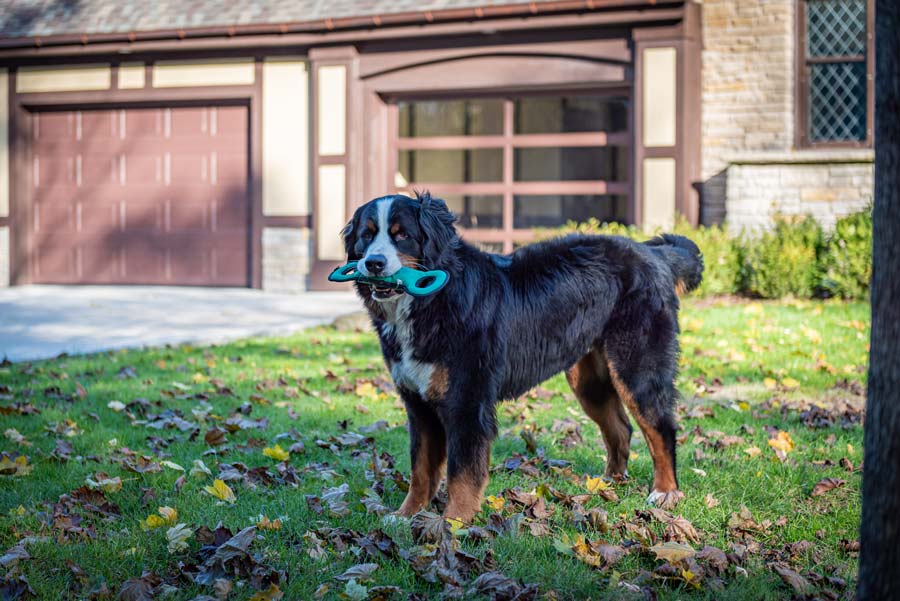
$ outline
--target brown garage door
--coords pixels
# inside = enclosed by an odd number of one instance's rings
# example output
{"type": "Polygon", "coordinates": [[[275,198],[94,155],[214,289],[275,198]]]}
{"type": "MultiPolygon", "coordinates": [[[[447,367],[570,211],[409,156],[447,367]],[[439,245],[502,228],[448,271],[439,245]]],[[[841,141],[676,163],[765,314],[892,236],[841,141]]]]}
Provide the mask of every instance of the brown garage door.
{"type": "Polygon", "coordinates": [[[42,112],[33,114],[33,136],[31,162],[31,193],[32,281],[39,283],[154,284],[241,286],[249,285],[248,120],[246,107],[183,107],[42,112]]]}

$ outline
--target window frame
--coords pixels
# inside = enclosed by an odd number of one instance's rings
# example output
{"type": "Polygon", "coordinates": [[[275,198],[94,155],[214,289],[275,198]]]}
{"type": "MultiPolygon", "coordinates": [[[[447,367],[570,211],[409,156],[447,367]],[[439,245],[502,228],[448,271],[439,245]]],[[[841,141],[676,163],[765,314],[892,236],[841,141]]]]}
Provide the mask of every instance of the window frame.
{"type": "Polygon", "coordinates": [[[568,147],[600,147],[623,146],[633,162],[633,95],[627,87],[613,86],[596,89],[556,89],[533,93],[512,93],[404,95],[391,98],[387,104],[389,136],[387,164],[390,184],[395,192],[409,194],[416,190],[429,190],[437,195],[448,194],[499,195],[503,197],[502,214],[503,225],[499,228],[459,228],[467,240],[478,243],[502,243],[504,253],[512,252],[516,245],[533,241],[535,236],[534,228],[514,228],[514,196],[518,194],[531,195],[558,194],[623,195],[627,198],[629,223],[635,223],[635,212],[633,186],[633,163],[629,166],[627,179],[623,181],[593,180],[529,181],[513,181],[513,157],[515,148],[568,147]],[[524,134],[514,134],[514,100],[522,96],[595,95],[627,99],[626,129],[619,132],[594,131],[586,132],[524,134]],[[503,126],[501,134],[487,135],[466,135],[399,138],[399,101],[432,100],[451,100],[477,97],[500,98],[503,104],[503,126]],[[398,166],[398,151],[424,149],[446,150],[455,149],[471,150],[480,148],[494,148],[503,150],[503,180],[498,182],[449,183],[411,182],[405,187],[394,186],[394,175],[398,166]]]}
{"type": "Polygon", "coordinates": [[[819,62],[836,62],[825,57],[808,57],[806,53],[807,45],[807,31],[806,6],[810,0],[795,0],[795,90],[794,95],[795,103],[795,147],[801,149],[811,149],[872,148],[874,143],[874,107],[875,11],[874,0],[866,0],[866,53],[865,57],[866,71],[866,140],[846,141],[811,141],[808,136],[810,115],[809,108],[809,91],[810,65],[819,62]]]}

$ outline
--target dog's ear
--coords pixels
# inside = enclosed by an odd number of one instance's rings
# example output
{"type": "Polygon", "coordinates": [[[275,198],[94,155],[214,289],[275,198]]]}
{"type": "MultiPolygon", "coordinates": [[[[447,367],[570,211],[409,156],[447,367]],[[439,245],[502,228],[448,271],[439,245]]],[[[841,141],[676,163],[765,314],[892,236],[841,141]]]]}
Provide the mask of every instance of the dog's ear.
{"type": "Polygon", "coordinates": [[[442,254],[451,248],[458,236],[454,225],[456,218],[449,210],[446,204],[442,199],[434,198],[427,191],[415,194],[420,203],[419,220],[419,226],[424,236],[423,253],[423,258],[429,263],[429,267],[435,267],[440,261],[442,254]]]}
{"type": "Polygon", "coordinates": [[[349,260],[359,259],[356,249],[357,235],[363,210],[365,205],[356,209],[353,216],[341,232],[342,237],[347,255],[349,260]]]}

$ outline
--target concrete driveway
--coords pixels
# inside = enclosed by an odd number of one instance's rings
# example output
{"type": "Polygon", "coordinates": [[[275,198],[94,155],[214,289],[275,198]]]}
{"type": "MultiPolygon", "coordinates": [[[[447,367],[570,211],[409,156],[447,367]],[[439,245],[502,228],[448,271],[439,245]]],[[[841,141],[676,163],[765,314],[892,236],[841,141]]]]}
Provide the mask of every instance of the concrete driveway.
{"type": "Polygon", "coordinates": [[[282,335],[311,326],[330,322],[336,317],[363,309],[359,300],[350,292],[313,292],[296,295],[273,294],[250,289],[125,286],[25,286],[0,289],[0,357],[15,361],[31,360],[54,357],[64,352],[72,354],[130,347],[154,346],[185,342],[210,343],[257,335],[282,335]]]}

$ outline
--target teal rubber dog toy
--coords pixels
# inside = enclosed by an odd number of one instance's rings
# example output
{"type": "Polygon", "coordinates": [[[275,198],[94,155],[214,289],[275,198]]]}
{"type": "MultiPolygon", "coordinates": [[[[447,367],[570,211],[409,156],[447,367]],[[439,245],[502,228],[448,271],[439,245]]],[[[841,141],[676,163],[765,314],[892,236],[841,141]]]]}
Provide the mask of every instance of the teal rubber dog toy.
{"type": "Polygon", "coordinates": [[[448,274],[443,270],[421,271],[406,267],[402,267],[394,275],[382,277],[365,276],[357,268],[357,262],[353,261],[335,269],[328,277],[329,281],[340,282],[355,281],[365,284],[391,287],[414,296],[421,297],[432,295],[441,290],[446,284],[449,278],[448,274]]]}

